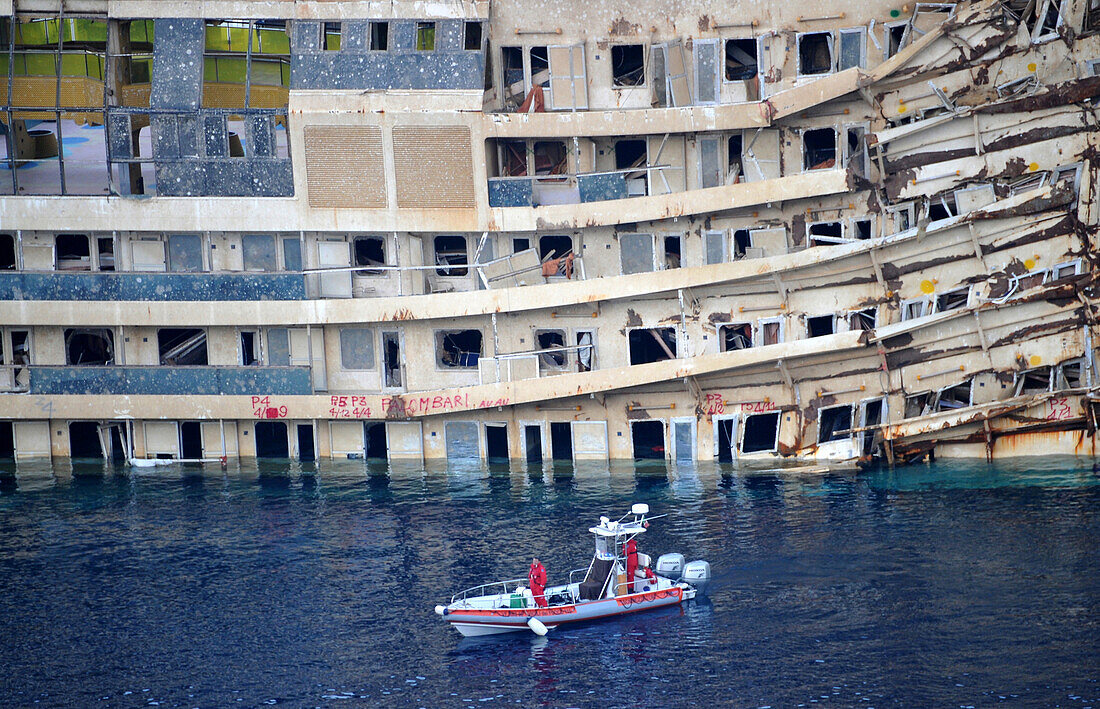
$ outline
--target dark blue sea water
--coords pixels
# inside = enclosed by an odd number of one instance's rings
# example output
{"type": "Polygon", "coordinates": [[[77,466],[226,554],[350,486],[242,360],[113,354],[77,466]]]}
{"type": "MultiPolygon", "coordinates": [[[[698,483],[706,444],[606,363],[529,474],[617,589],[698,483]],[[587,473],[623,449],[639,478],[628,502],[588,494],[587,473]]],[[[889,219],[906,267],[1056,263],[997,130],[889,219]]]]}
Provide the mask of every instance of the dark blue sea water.
{"type": "Polygon", "coordinates": [[[352,461],[304,470],[296,463],[221,468],[171,467],[149,472],[64,463],[42,468],[23,466],[0,480],[0,706],[372,706],[423,707],[908,706],[919,707],[1100,706],[1100,474],[1071,461],[1047,460],[994,467],[954,463],[818,476],[699,467],[370,469],[352,461]],[[660,519],[640,546],[652,555],[675,550],[711,561],[716,577],[708,601],[566,630],[465,641],[431,611],[452,593],[487,580],[522,576],[532,553],[542,558],[554,583],[565,570],[587,564],[592,543],[586,530],[601,515],[618,516],[634,502],[648,502],[660,519]]]}

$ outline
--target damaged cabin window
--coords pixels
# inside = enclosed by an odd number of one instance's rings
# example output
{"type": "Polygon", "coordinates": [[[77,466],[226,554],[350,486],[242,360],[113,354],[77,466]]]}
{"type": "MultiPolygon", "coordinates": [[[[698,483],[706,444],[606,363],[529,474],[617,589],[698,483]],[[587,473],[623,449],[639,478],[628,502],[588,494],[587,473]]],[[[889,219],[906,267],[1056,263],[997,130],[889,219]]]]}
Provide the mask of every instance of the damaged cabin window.
{"type": "Polygon", "coordinates": [[[267,234],[244,234],[242,238],[242,254],[244,271],[273,272],[277,270],[277,262],[274,236],[267,234]]]}
{"type": "Polygon", "coordinates": [[[205,330],[193,328],[162,328],[157,330],[157,335],[160,364],[164,366],[203,366],[208,364],[207,334],[205,330]]]}
{"type": "Polygon", "coordinates": [[[872,221],[869,219],[854,219],[851,223],[851,227],[850,238],[861,240],[866,240],[872,238],[872,221]]]}
{"type": "Polygon", "coordinates": [[[525,93],[524,82],[523,48],[516,46],[505,46],[501,48],[502,65],[502,72],[504,87],[504,98],[517,105],[522,101],[525,93]]]}
{"type": "Polygon", "coordinates": [[[434,245],[437,268],[436,273],[441,276],[465,276],[469,273],[466,267],[469,262],[468,255],[467,240],[465,236],[457,235],[441,235],[434,238],[434,245]]]}
{"type": "Polygon", "coordinates": [[[436,22],[426,22],[422,21],[416,23],[416,50],[421,51],[434,51],[436,39],[436,22]]]}
{"type": "Polygon", "coordinates": [[[803,34],[798,36],[798,49],[799,63],[798,72],[800,76],[818,75],[830,73],[834,64],[832,55],[833,47],[833,38],[830,32],[819,32],[803,34]]]}
{"type": "Polygon", "coordinates": [[[534,163],[534,170],[536,175],[546,175],[563,174],[567,172],[567,163],[568,159],[566,145],[564,141],[536,141],[531,152],[534,163]]]}
{"type": "Polygon", "coordinates": [[[917,298],[904,301],[901,304],[901,319],[904,321],[923,317],[929,313],[931,309],[931,303],[929,299],[925,298],[917,298]]]}
{"type": "Polygon", "coordinates": [[[100,271],[115,271],[115,258],[114,254],[115,246],[113,237],[97,237],[96,241],[98,253],[98,266],[100,271]]]}
{"type": "Polygon", "coordinates": [[[261,362],[259,347],[259,333],[255,331],[240,331],[240,365],[247,366],[259,365],[261,362]]]}
{"type": "Polygon", "coordinates": [[[437,331],[436,336],[437,364],[444,367],[465,368],[477,368],[482,352],[483,334],[478,330],[452,330],[448,331],[437,331]]]}
{"type": "Polygon", "coordinates": [[[857,175],[865,178],[869,175],[868,164],[869,158],[865,140],[866,128],[862,126],[853,126],[845,129],[845,143],[846,168],[850,169],[857,175]]]}
{"type": "Polygon", "coordinates": [[[855,67],[861,67],[865,66],[866,32],[865,28],[840,29],[840,37],[839,70],[843,70],[855,67]]]}
{"type": "Polygon", "coordinates": [[[628,337],[630,364],[634,365],[662,361],[676,358],[677,347],[675,329],[670,327],[663,328],[634,329],[629,332],[628,337]]]}
{"type": "Polygon", "coordinates": [[[1063,16],[1065,0],[1038,0],[1035,6],[1036,14],[1029,20],[1028,25],[1035,24],[1032,34],[1033,42],[1040,42],[1056,38],[1058,34],[1058,30],[1063,23],[1063,16]]]}
{"type": "Polygon", "coordinates": [[[369,23],[369,50],[376,51],[388,51],[389,21],[373,21],[369,23]]]}
{"type": "MultiPolygon", "coordinates": [[[[353,253],[355,266],[377,267],[386,265],[384,242],[383,236],[360,236],[353,239],[353,253]]],[[[366,268],[355,272],[360,275],[378,275],[384,272],[377,268],[366,268]]]]}
{"type": "Polygon", "coordinates": [[[780,419],[778,411],[773,413],[757,414],[746,417],[744,427],[744,432],[741,444],[741,453],[769,452],[776,450],[777,446],[780,419]]]}
{"type": "Polygon", "coordinates": [[[1030,395],[1044,393],[1050,391],[1051,387],[1051,367],[1046,366],[1016,374],[1015,396],[1030,395]]]}
{"type": "Polygon", "coordinates": [[[325,51],[338,51],[341,47],[341,23],[337,22],[324,22],[322,30],[322,46],[325,51]]]}
{"type": "Polygon", "coordinates": [[[907,396],[905,400],[904,419],[913,418],[921,416],[927,413],[928,406],[932,396],[932,392],[922,392],[907,396]]]}
{"type": "Polygon", "coordinates": [[[16,260],[15,239],[12,234],[0,234],[0,270],[16,270],[16,260]]]}
{"type": "Polygon", "coordinates": [[[739,323],[720,326],[718,332],[721,349],[724,352],[746,349],[752,347],[752,329],[750,323],[739,323]]]}
{"type": "Polygon", "coordinates": [[[959,288],[936,296],[936,312],[943,312],[965,307],[967,305],[970,291],[969,287],[959,288]]]}
{"type": "Polygon", "coordinates": [[[539,350],[552,350],[540,353],[539,358],[540,364],[545,367],[560,368],[565,366],[567,359],[565,348],[565,330],[535,330],[535,339],[539,350]]]}
{"type": "Polygon", "coordinates": [[[756,41],[752,39],[730,39],[725,41],[725,80],[730,81],[740,81],[752,79],[756,77],[758,69],[756,54],[756,41]]]}
{"type": "Polygon", "coordinates": [[[664,237],[664,251],[665,255],[664,264],[666,269],[674,269],[682,267],[682,239],[680,235],[668,235],[664,237]]]}
{"type": "MultiPolygon", "coordinates": [[[[1084,32],[1093,31],[1100,29],[1100,0],[1089,0],[1086,11],[1083,27],[1084,32]]],[[[1093,70],[1093,75],[1096,75],[1096,69],[1094,65],[1093,70]]]]}
{"type": "Polygon", "coordinates": [[[742,161],[742,134],[739,132],[730,136],[727,141],[727,172],[726,185],[734,184],[742,181],[743,168],[742,161]]]}
{"type": "Polygon", "coordinates": [[[1050,272],[1050,280],[1054,281],[1069,277],[1081,273],[1082,260],[1079,259],[1072,261],[1055,265],[1050,272]]]}
{"type": "Polygon", "coordinates": [[[941,390],[938,395],[935,409],[938,411],[944,411],[968,407],[972,404],[972,379],[966,382],[948,387],[941,390]]]}
{"type": "Polygon", "coordinates": [[[823,316],[806,317],[807,337],[812,338],[835,334],[835,316],[831,315],[823,315],[823,316]]]}
{"type": "Polygon", "coordinates": [[[834,168],[836,164],[836,131],[831,128],[822,128],[803,132],[803,167],[804,171],[834,168]]]}
{"type": "Polygon", "coordinates": [[[903,22],[885,25],[886,33],[886,39],[885,54],[887,59],[892,57],[900,51],[905,35],[908,23],[903,22]]]}
{"type": "Polygon", "coordinates": [[[613,77],[613,87],[619,87],[644,86],[644,50],[642,44],[614,45],[611,50],[613,77]]]}
{"type": "Polygon", "coordinates": [[[1044,268],[1039,270],[1032,271],[1025,274],[1013,277],[1013,291],[1020,291],[1029,289],[1040,285],[1045,282],[1047,276],[1047,272],[1044,268]]]}
{"type": "Polygon", "coordinates": [[[646,195],[647,191],[647,171],[648,160],[647,145],[645,140],[619,140],[614,143],[616,170],[623,171],[628,171],[624,176],[629,197],[646,195]]]}
{"type": "Polygon", "coordinates": [[[775,319],[773,320],[763,320],[759,321],[757,332],[757,338],[762,345],[770,345],[779,344],[783,338],[782,319],[775,319]]]}
{"type": "Polygon", "coordinates": [[[808,228],[811,247],[832,245],[846,242],[850,240],[843,238],[843,226],[841,222],[813,223],[808,228]]]}
{"type": "Polygon", "coordinates": [[[860,331],[873,330],[876,326],[877,314],[874,308],[862,310],[853,312],[848,314],[848,325],[850,331],[860,331]]]}
{"type": "Polygon", "coordinates": [[[114,364],[114,355],[113,350],[114,334],[111,330],[104,328],[93,328],[89,329],[64,329],[64,335],[66,354],[66,365],[97,366],[114,364]]]}
{"type": "Polygon", "coordinates": [[[340,328],[340,337],[341,363],[343,370],[371,370],[375,369],[374,344],[374,331],[367,328],[340,328]]]}
{"type": "Polygon", "coordinates": [[[540,260],[544,262],[550,259],[559,259],[565,257],[573,251],[573,247],[572,238],[567,235],[544,235],[539,238],[539,252],[540,260]]]}
{"type": "Polygon", "coordinates": [[[818,444],[849,438],[851,434],[852,422],[852,409],[851,405],[836,406],[819,410],[819,423],[818,444]]]}
{"type": "Polygon", "coordinates": [[[479,51],[482,47],[482,23],[479,21],[466,21],[464,24],[464,49],[470,51],[479,51]]]}
{"type": "Polygon", "coordinates": [[[928,204],[928,217],[930,221],[936,221],[950,218],[956,215],[953,192],[948,195],[943,195],[932,198],[928,204]]]}
{"type": "Polygon", "coordinates": [[[734,259],[745,258],[747,251],[751,246],[751,240],[750,231],[746,229],[734,230],[733,237],[733,247],[734,259]]]}
{"type": "Polygon", "coordinates": [[[60,271],[91,271],[91,261],[88,235],[82,234],[57,234],[56,239],[56,268],[60,271]]]}
{"type": "Polygon", "coordinates": [[[1056,388],[1061,389],[1072,389],[1086,386],[1086,380],[1084,374],[1084,360],[1079,358],[1067,361],[1058,366],[1056,372],[1056,388]]]}

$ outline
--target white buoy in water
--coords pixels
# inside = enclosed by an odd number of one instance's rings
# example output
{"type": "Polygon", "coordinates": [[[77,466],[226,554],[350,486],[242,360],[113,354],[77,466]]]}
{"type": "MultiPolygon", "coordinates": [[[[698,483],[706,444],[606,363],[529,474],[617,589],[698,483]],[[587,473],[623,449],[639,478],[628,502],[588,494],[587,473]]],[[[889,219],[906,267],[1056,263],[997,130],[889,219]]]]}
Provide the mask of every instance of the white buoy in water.
{"type": "Polygon", "coordinates": [[[548,632],[548,628],[540,621],[537,618],[533,617],[527,621],[527,624],[534,633],[539,636],[545,636],[548,632]]]}

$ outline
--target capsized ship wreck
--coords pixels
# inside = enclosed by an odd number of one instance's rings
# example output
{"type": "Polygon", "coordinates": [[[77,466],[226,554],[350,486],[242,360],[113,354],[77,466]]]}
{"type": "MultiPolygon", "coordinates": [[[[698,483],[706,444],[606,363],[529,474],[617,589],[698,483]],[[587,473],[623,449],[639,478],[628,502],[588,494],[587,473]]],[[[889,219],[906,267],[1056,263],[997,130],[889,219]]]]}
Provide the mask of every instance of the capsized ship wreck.
{"type": "Polygon", "coordinates": [[[0,144],[0,455],[196,459],[231,457],[506,458],[852,461],[1096,453],[1096,330],[1097,116],[1100,10],[1092,0],[1019,0],[948,3],[723,3],[471,1],[417,2],[0,0],[0,144]]]}

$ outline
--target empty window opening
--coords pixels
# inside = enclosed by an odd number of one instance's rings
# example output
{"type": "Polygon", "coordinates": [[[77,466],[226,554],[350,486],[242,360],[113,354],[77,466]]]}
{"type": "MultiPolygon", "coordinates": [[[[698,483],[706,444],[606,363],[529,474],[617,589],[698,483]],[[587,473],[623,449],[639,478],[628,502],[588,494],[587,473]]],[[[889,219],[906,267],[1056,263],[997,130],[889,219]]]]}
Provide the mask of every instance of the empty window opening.
{"type": "Polygon", "coordinates": [[[549,424],[552,459],[558,461],[571,461],[573,457],[573,447],[571,423],[567,422],[552,422],[549,424]]]}
{"type": "MultiPolygon", "coordinates": [[[[878,399],[865,403],[863,413],[863,420],[860,422],[862,427],[876,426],[882,423],[883,403],[884,399],[878,399]]],[[[871,430],[861,432],[861,454],[865,456],[873,455],[876,447],[875,443],[876,431],[871,430]]]]}
{"type": "Polygon", "coordinates": [[[56,239],[57,269],[64,271],[86,271],[91,270],[91,264],[89,240],[88,236],[83,234],[57,234],[56,239]]]}
{"type": "Polygon", "coordinates": [[[435,236],[434,243],[437,267],[436,274],[443,276],[452,276],[459,277],[468,275],[468,253],[466,236],[452,235],[435,236]]]}
{"type": "Polygon", "coordinates": [[[549,86],[550,78],[548,54],[548,50],[546,46],[534,46],[529,48],[529,57],[531,81],[533,85],[545,87],[549,86]]]}
{"type": "Polygon", "coordinates": [[[434,51],[436,39],[436,22],[425,22],[421,21],[416,23],[416,50],[421,51],[434,51]]]}
{"type": "Polygon", "coordinates": [[[69,445],[71,458],[96,459],[103,459],[103,454],[99,434],[99,423],[92,421],[74,421],[69,424],[69,445]]]}
{"type": "Polygon", "coordinates": [[[316,456],[314,442],[314,433],[312,424],[297,424],[298,459],[301,461],[312,461],[316,460],[316,456]]]}
{"type": "Polygon", "coordinates": [[[804,158],[803,169],[808,170],[828,169],[836,166],[836,131],[831,128],[823,128],[803,132],[803,154],[804,158]]]}
{"type": "Polygon", "coordinates": [[[760,322],[759,331],[761,343],[764,345],[772,345],[780,343],[782,339],[782,322],[778,320],[772,321],[764,321],[760,322]]]}
{"type": "Polygon", "coordinates": [[[841,440],[850,437],[852,425],[852,407],[847,405],[822,409],[819,412],[818,444],[837,440],[841,440]]]}
{"type": "Polygon", "coordinates": [[[482,344],[483,336],[480,330],[463,330],[459,331],[440,331],[436,333],[437,353],[437,364],[446,367],[477,368],[479,359],[482,354],[482,344]]]}
{"type": "Polygon", "coordinates": [[[833,67],[832,44],[832,35],[828,32],[802,34],[798,37],[799,75],[810,75],[825,74],[831,72],[833,67]]]}
{"type": "Polygon", "coordinates": [[[388,459],[388,446],[385,423],[379,422],[365,424],[366,459],[383,460],[388,459]]]}
{"type": "Polygon", "coordinates": [[[936,221],[950,218],[955,216],[954,197],[950,194],[950,204],[947,196],[942,196],[934,198],[929,202],[928,211],[928,216],[931,221],[936,221]]]}
{"type": "Polygon", "coordinates": [[[537,425],[524,425],[525,458],[528,463],[541,463],[543,460],[541,427],[537,425]]]}
{"type": "Polygon", "coordinates": [[[466,21],[464,24],[464,49],[470,51],[477,51],[482,49],[482,23],[479,21],[466,21]]]}
{"type": "Polygon", "coordinates": [[[114,241],[113,237],[100,237],[96,239],[98,254],[98,266],[100,271],[115,271],[114,241]]]}
{"type": "Polygon", "coordinates": [[[669,327],[665,328],[639,329],[630,330],[628,337],[630,362],[631,365],[662,361],[676,358],[676,337],[674,328],[669,327]]]}
{"type": "Polygon", "coordinates": [[[551,350],[540,354],[540,364],[546,367],[559,368],[564,367],[567,361],[567,354],[564,350],[565,344],[565,332],[561,330],[535,330],[535,339],[540,350],[551,350]]]}
{"type": "Polygon", "coordinates": [[[853,170],[855,174],[865,178],[868,176],[867,155],[865,144],[865,128],[861,126],[847,128],[846,133],[846,143],[847,167],[853,170]]]}
{"type": "Polygon", "coordinates": [[[887,40],[887,58],[894,56],[901,49],[905,34],[907,24],[903,23],[891,26],[887,26],[888,33],[887,40]]]}
{"type": "Polygon", "coordinates": [[[848,323],[850,331],[859,331],[872,330],[876,327],[877,319],[877,311],[873,308],[853,312],[848,314],[848,323]]]}
{"type": "Polygon", "coordinates": [[[741,133],[737,133],[728,137],[727,144],[727,176],[725,184],[734,184],[743,181],[742,148],[743,145],[741,133]]]}
{"type": "Polygon", "coordinates": [[[747,453],[775,451],[777,444],[779,429],[779,412],[757,414],[746,417],[744,427],[744,434],[740,452],[747,453]]]}
{"type": "Polygon", "coordinates": [[[390,388],[397,388],[402,386],[402,364],[399,332],[382,332],[382,339],[384,378],[384,386],[390,388]]]}
{"type": "Polygon", "coordinates": [[[180,425],[181,449],[181,457],[184,459],[196,460],[204,457],[203,451],[201,427],[201,423],[196,421],[190,422],[182,422],[180,425]]]}
{"type": "Polygon", "coordinates": [[[520,140],[501,140],[498,144],[499,149],[500,169],[502,175],[507,177],[528,176],[528,158],[526,141],[520,140]]]}
{"type": "Polygon", "coordinates": [[[595,349],[593,345],[594,339],[594,332],[590,331],[582,331],[576,333],[576,343],[578,347],[576,353],[578,369],[579,372],[585,372],[592,371],[594,364],[595,349]]]}
{"type": "Polygon", "coordinates": [[[523,48],[514,46],[501,47],[503,82],[504,80],[504,99],[510,99],[515,103],[521,101],[525,93],[524,77],[523,48]]]}
{"type": "Polygon", "coordinates": [[[369,25],[369,49],[375,51],[388,51],[389,21],[372,21],[369,25]]]}
{"type": "Polygon", "coordinates": [[[972,381],[969,381],[940,390],[936,404],[936,410],[940,411],[951,410],[970,406],[972,402],[972,381]]]}
{"type": "Polygon", "coordinates": [[[931,301],[926,298],[912,299],[914,300],[903,301],[901,305],[902,313],[902,321],[919,318],[929,314],[931,301]]]}
{"type": "Polygon", "coordinates": [[[539,175],[553,175],[566,173],[568,169],[568,162],[566,144],[561,141],[538,141],[533,144],[532,156],[534,161],[534,174],[539,175]]]}
{"type": "Polygon", "coordinates": [[[932,394],[929,392],[922,392],[905,397],[904,419],[913,418],[921,416],[927,413],[932,394]]]}
{"type": "Polygon", "coordinates": [[[564,257],[573,252],[573,247],[572,238],[567,235],[547,235],[539,237],[539,252],[540,260],[545,261],[549,259],[558,259],[564,257]]]}
{"type": "Polygon", "coordinates": [[[1085,386],[1086,382],[1084,372],[1083,360],[1075,359],[1064,363],[1057,368],[1057,387],[1061,389],[1067,388],[1071,389],[1085,386]]]}
{"type": "Polygon", "coordinates": [[[718,448],[718,462],[732,462],[733,458],[733,446],[735,431],[735,419],[718,419],[717,424],[718,448]]]}
{"type": "Polygon", "coordinates": [[[720,326],[718,333],[722,352],[752,348],[752,329],[750,323],[739,323],[720,326]]]}
{"type": "Polygon", "coordinates": [[[647,154],[646,140],[619,140],[614,143],[616,166],[616,170],[627,170],[646,166],[647,154]]]}
{"type": "Polygon", "coordinates": [[[14,431],[14,424],[10,421],[0,421],[0,460],[11,460],[15,458],[14,431]]]}
{"type": "Polygon", "coordinates": [[[1030,395],[1044,393],[1050,391],[1051,387],[1051,367],[1042,367],[1036,369],[1023,372],[1016,375],[1017,378],[1015,392],[1015,396],[1024,395],[1030,395]]]}
{"type": "Polygon", "coordinates": [[[322,41],[322,46],[325,51],[338,51],[341,47],[341,23],[337,22],[323,22],[322,41]]]}
{"type": "Polygon", "coordinates": [[[613,79],[613,86],[620,87],[640,86],[644,84],[644,52],[643,45],[637,44],[617,45],[611,48],[613,79]]]}
{"type": "MultiPolygon", "coordinates": [[[[374,267],[386,265],[385,254],[385,245],[383,237],[375,236],[363,236],[354,238],[353,245],[354,265],[374,267]]],[[[378,275],[385,272],[377,268],[366,268],[355,272],[359,275],[378,275]]]]}
{"type": "Polygon", "coordinates": [[[649,420],[651,421],[635,421],[631,423],[631,431],[634,459],[665,459],[664,423],[658,420],[649,420]]]}
{"type": "Polygon", "coordinates": [[[731,81],[750,80],[757,76],[756,40],[752,39],[730,39],[725,42],[725,80],[731,81]]]}
{"type": "Polygon", "coordinates": [[[680,268],[682,264],[682,255],[681,251],[682,245],[682,239],[680,235],[665,235],[664,240],[665,268],[670,269],[680,268]]]}
{"type": "Polygon", "coordinates": [[[868,219],[861,219],[857,220],[853,220],[851,224],[852,226],[851,238],[862,240],[870,239],[872,236],[872,222],[868,219]]]}
{"type": "Polygon", "coordinates": [[[258,349],[258,333],[251,331],[243,331],[240,333],[241,363],[244,366],[260,365],[260,359],[258,349]]]}
{"type": "Polygon", "coordinates": [[[486,456],[488,461],[493,462],[506,462],[509,458],[509,454],[507,432],[507,428],[505,424],[486,424],[485,430],[486,436],[486,456]]]}
{"type": "Polygon", "coordinates": [[[268,458],[285,459],[289,458],[289,443],[287,426],[285,422],[277,421],[260,421],[255,424],[256,458],[268,458]]]}
{"type": "Polygon", "coordinates": [[[1037,38],[1044,38],[1057,33],[1058,27],[1062,24],[1061,19],[1060,6],[1063,0],[1040,0],[1039,4],[1042,21],[1041,27],[1036,35],[1037,38]]]}
{"type": "Polygon", "coordinates": [[[512,239],[512,253],[515,254],[530,249],[530,239],[525,237],[516,237],[512,239]]]}
{"type": "Polygon", "coordinates": [[[93,329],[66,329],[64,333],[66,352],[66,365],[95,366],[110,365],[114,364],[113,347],[113,331],[103,328],[93,329]]]}
{"type": "Polygon", "coordinates": [[[835,330],[835,317],[832,315],[825,315],[821,316],[810,317],[806,318],[807,334],[809,338],[819,337],[834,334],[835,330]]]}
{"type": "Polygon", "coordinates": [[[967,305],[969,294],[969,288],[963,288],[939,294],[936,298],[936,312],[943,312],[965,307],[967,305]]]}
{"type": "Polygon", "coordinates": [[[843,236],[843,225],[839,222],[829,222],[812,224],[808,227],[810,247],[834,245],[848,241],[843,236]]]}
{"type": "Polygon", "coordinates": [[[751,247],[751,236],[749,230],[745,229],[735,230],[733,234],[733,250],[735,259],[744,258],[751,247]]]}
{"type": "Polygon", "coordinates": [[[16,261],[15,240],[13,234],[0,234],[0,270],[16,270],[16,261]]]}
{"type": "Polygon", "coordinates": [[[205,330],[190,328],[162,328],[157,331],[160,364],[164,366],[203,366],[208,364],[207,334],[205,330]]]}

